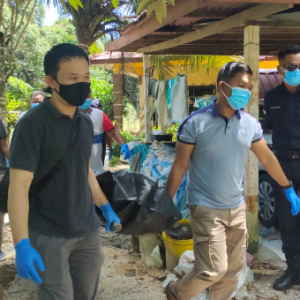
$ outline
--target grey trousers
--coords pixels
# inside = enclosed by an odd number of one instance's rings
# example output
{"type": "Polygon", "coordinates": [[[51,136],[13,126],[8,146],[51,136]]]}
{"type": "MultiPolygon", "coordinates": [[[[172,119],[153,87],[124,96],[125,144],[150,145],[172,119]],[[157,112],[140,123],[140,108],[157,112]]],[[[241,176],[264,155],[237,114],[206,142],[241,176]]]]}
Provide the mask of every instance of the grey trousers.
{"type": "Polygon", "coordinates": [[[4,220],[4,216],[5,214],[1,212],[0,213],[0,253],[2,249],[3,235],[3,230],[4,220]]]}
{"type": "Polygon", "coordinates": [[[47,236],[30,231],[29,235],[32,246],[38,251],[42,258],[45,268],[45,272],[38,272],[43,282],[38,287],[38,300],[96,300],[97,292],[100,276],[100,271],[104,261],[104,255],[102,249],[100,232],[96,230],[88,236],[81,238],[70,238],[70,239],[58,237],[47,236]]]}

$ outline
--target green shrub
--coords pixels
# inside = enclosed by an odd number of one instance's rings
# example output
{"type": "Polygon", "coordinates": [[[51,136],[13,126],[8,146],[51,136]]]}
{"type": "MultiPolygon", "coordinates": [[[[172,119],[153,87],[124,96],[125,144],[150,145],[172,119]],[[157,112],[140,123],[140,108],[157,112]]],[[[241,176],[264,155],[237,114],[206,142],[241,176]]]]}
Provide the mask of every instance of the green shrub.
{"type": "MultiPolygon", "coordinates": [[[[123,138],[125,142],[125,143],[129,143],[129,142],[138,140],[144,142],[145,142],[145,133],[142,133],[138,135],[135,135],[128,132],[120,131],[120,133],[123,138]]],[[[121,146],[120,146],[115,142],[114,141],[112,149],[113,151],[113,156],[118,157],[120,157],[121,153],[121,146]]]]}
{"type": "Polygon", "coordinates": [[[112,149],[113,151],[113,156],[116,157],[120,157],[121,153],[121,146],[120,146],[115,142],[114,141],[112,149]]]}
{"type": "Polygon", "coordinates": [[[112,157],[109,163],[110,166],[117,166],[118,165],[120,160],[119,157],[113,156],[112,157]]]}
{"type": "Polygon", "coordinates": [[[176,141],[177,140],[177,136],[178,130],[180,126],[180,124],[178,123],[176,123],[174,124],[166,130],[167,135],[168,134],[172,134],[173,135],[172,140],[172,141],[176,141]]]}

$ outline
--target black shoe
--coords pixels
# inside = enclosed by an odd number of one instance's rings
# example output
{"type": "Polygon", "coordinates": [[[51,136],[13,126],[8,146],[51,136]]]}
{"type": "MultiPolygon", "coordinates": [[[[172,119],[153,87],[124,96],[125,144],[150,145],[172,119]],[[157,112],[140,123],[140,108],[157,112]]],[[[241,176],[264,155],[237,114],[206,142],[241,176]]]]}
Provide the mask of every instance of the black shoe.
{"type": "Polygon", "coordinates": [[[287,269],[283,276],[276,280],[274,284],[273,283],[273,287],[275,290],[282,291],[290,289],[292,286],[296,285],[300,285],[300,256],[286,256],[288,268],[287,269]]]}

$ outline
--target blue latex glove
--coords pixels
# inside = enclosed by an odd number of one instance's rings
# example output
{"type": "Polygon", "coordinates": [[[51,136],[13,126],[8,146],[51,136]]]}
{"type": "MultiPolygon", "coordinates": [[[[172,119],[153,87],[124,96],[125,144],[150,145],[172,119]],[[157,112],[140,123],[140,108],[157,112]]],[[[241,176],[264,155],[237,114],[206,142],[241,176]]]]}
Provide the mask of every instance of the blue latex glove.
{"type": "Polygon", "coordinates": [[[110,150],[109,153],[109,161],[111,161],[113,154],[113,150],[110,150]]]}
{"type": "Polygon", "coordinates": [[[107,232],[111,231],[111,225],[114,223],[120,224],[120,219],[117,215],[112,208],[110,203],[108,203],[99,207],[101,209],[104,216],[107,222],[106,230],[107,232]]]}
{"type": "Polygon", "coordinates": [[[40,277],[37,272],[35,264],[36,264],[40,271],[45,271],[45,269],[40,255],[30,244],[30,243],[29,239],[24,239],[17,243],[15,247],[16,253],[16,259],[15,257],[17,273],[21,277],[30,280],[38,284],[39,284],[43,283],[40,277]]]}
{"type": "Polygon", "coordinates": [[[300,203],[299,198],[295,192],[294,188],[289,188],[291,189],[285,190],[285,194],[287,198],[291,204],[292,207],[291,212],[293,216],[298,215],[300,207],[300,203]]]}
{"type": "Polygon", "coordinates": [[[122,144],[121,149],[121,153],[122,155],[125,154],[124,157],[125,160],[129,159],[131,155],[131,153],[127,144],[123,143],[125,144],[122,144]]]}

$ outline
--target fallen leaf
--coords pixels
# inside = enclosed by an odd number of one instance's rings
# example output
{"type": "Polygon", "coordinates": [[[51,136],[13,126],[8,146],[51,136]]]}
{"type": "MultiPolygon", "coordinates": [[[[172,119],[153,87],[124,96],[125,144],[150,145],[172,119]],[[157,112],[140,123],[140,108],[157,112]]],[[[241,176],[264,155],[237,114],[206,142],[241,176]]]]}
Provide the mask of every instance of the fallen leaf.
{"type": "Polygon", "coordinates": [[[281,272],[280,270],[274,270],[258,269],[253,269],[253,273],[255,274],[270,275],[275,275],[281,272]]]}
{"type": "Polygon", "coordinates": [[[128,277],[132,277],[136,276],[136,270],[134,269],[129,269],[131,270],[126,270],[128,271],[124,274],[128,277]]]}
{"type": "Polygon", "coordinates": [[[248,292],[252,289],[253,285],[253,282],[250,282],[247,286],[247,292],[248,292]]]}
{"type": "Polygon", "coordinates": [[[164,281],[166,278],[166,276],[161,276],[159,277],[158,278],[159,281],[164,281]]]}

